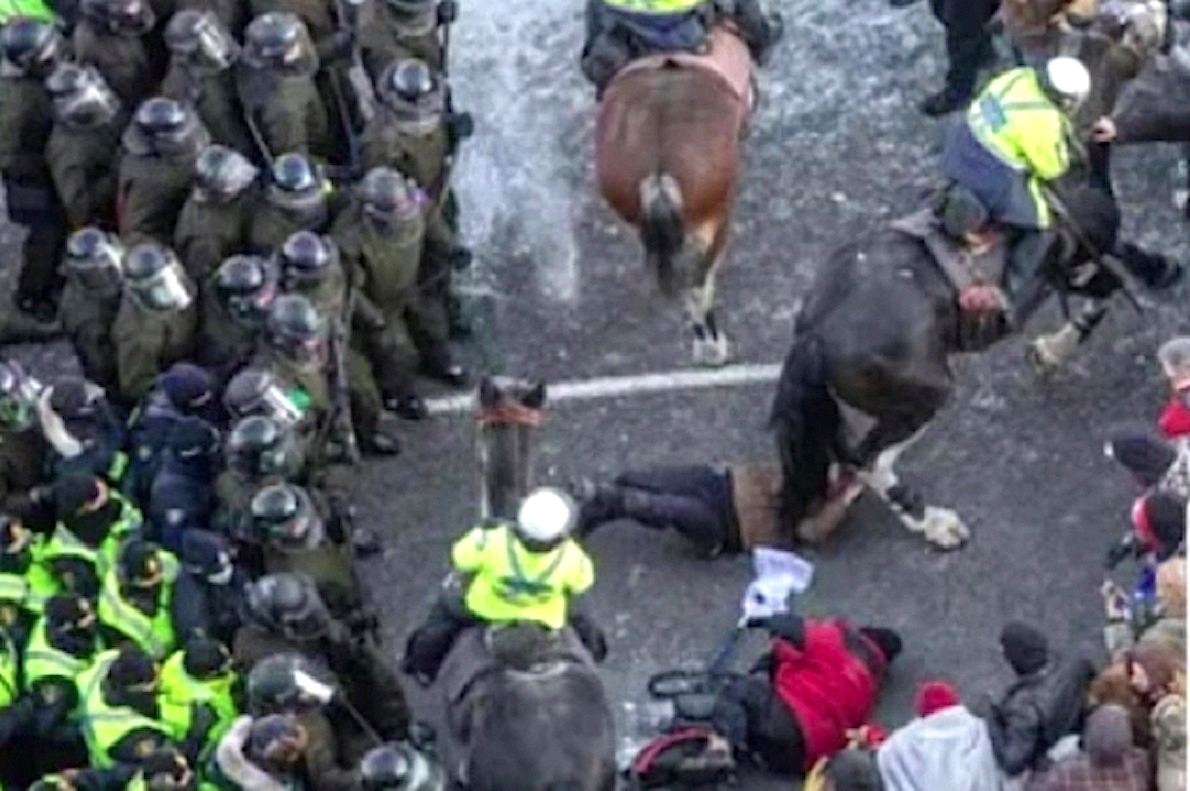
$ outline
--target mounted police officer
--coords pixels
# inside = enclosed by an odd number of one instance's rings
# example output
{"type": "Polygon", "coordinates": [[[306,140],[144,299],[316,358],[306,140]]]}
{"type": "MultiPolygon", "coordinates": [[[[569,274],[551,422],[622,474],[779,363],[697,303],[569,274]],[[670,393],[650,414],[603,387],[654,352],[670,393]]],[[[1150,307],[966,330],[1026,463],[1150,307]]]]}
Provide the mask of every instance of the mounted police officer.
{"type": "Polygon", "coordinates": [[[259,171],[244,155],[223,145],[213,144],[203,150],[196,160],[194,186],[181,211],[173,237],[174,247],[188,275],[198,284],[204,313],[213,296],[210,289],[211,276],[222,263],[248,246],[251,216],[260,195],[256,181],[259,171]]]}
{"type": "Polygon", "coordinates": [[[95,67],[61,63],[45,81],[53,102],[54,125],[46,146],[46,154],[56,189],[62,202],[69,227],[74,231],[88,226],[99,226],[110,231],[116,228],[116,200],[120,138],[127,122],[127,116],[118,99],[95,67]]]}
{"type": "Polygon", "coordinates": [[[172,17],[165,31],[165,40],[171,54],[169,67],[161,86],[161,95],[194,107],[198,117],[210,133],[212,141],[246,155],[254,154],[255,146],[243,116],[236,83],[235,66],[239,57],[239,45],[212,11],[181,10],[172,17]]]}
{"type": "Polygon", "coordinates": [[[189,358],[196,336],[197,323],[196,288],[170,248],[154,243],[137,244],[129,249],[124,260],[125,293],[113,329],[113,338],[116,348],[121,396],[130,404],[139,401],[151,387],[159,374],[176,362],[189,358]]]}
{"type": "Polygon", "coordinates": [[[60,258],[66,235],[65,221],[45,154],[45,143],[51,132],[53,117],[51,100],[43,82],[63,54],[64,43],[51,22],[18,17],[7,21],[0,33],[0,172],[4,182],[8,216],[14,222],[29,228],[21,249],[21,265],[13,301],[21,311],[46,321],[53,318],[58,285],[55,267],[60,258]]]}
{"type": "Polygon", "coordinates": [[[119,309],[123,287],[122,262],[125,252],[117,237],[96,227],[86,227],[69,236],[62,267],[65,281],[59,308],[60,320],[86,378],[107,390],[115,390],[118,385],[118,371],[115,347],[112,338],[112,327],[119,309]]]}
{"type": "Polygon", "coordinates": [[[172,244],[177,217],[190,193],[198,155],[209,145],[209,134],[191,109],[171,99],[156,96],[140,105],[122,139],[124,154],[120,166],[118,190],[120,235],[127,241],[149,237],[165,245],[172,244]]]}
{"type": "Polygon", "coordinates": [[[270,259],[260,256],[235,255],[223,261],[213,276],[213,296],[204,305],[198,352],[200,360],[215,373],[219,381],[228,381],[247,364],[263,339],[267,317],[279,290],[279,276],[276,267],[270,259]]]}
{"type": "Polygon", "coordinates": [[[81,15],[73,33],[74,54],[79,63],[94,65],[123,104],[129,107],[137,106],[154,91],[158,82],[161,64],[154,59],[148,38],[157,21],[153,9],[143,0],[82,0],[80,7],[81,15]]]}
{"type": "Polygon", "coordinates": [[[306,26],[299,17],[291,13],[275,12],[258,16],[247,26],[239,80],[239,94],[247,121],[263,157],[267,160],[292,152],[327,156],[332,149],[327,108],[316,87],[314,77],[319,67],[319,58],[313,47],[306,26]]]}
{"type": "Polygon", "coordinates": [[[764,64],[771,49],[782,35],[780,16],[764,14],[758,0],[737,0],[720,3],[703,0],[588,0],[586,7],[586,36],[580,60],[583,73],[601,93],[616,72],[630,61],[656,52],[677,51],[696,51],[704,48],[711,28],[722,19],[734,21],[756,62],[764,64]]]}
{"type": "Polygon", "coordinates": [[[332,185],[322,168],[305,155],[297,153],[287,153],[273,161],[270,180],[265,190],[263,203],[258,206],[252,219],[249,240],[250,249],[260,254],[271,253],[295,233],[302,230],[323,231],[332,219],[332,185]]]}
{"type": "MultiPolygon", "coordinates": [[[[1061,177],[1071,165],[1071,116],[1090,91],[1090,74],[1080,61],[1069,57],[1056,57],[1040,68],[1023,67],[1010,70],[995,78],[973,102],[964,119],[955,124],[947,137],[942,166],[947,178],[976,197],[991,220],[1009,229],[1011,246],[1005,279],[1006,301],[1004,293],[995,294],[988,306],[1008,302],[1010,323],[1018,327],[1043,293],[1041,270],[1054,237],[1051,231],[1051,210],[1044,192],[1044,183],[1061,177]]],[[[960,295],[965,308],[984,301],[982,292],[960,295]]]]}
{"type": "Polygon", "coordinates": [[[579,599],[594,582],[594,567],[586,553],[569,535],[576,519],[576,510],[570,498],[556,489],[539,488],[524,498],[515,523],[475,527],[455,543],[450,554],[454,573],[466,576],[465,591],[455,587],[444,588],[422,625],[408,638],[404,670],[426,684],[432,682],[459,633],[471,625],[527,621],[555,631],[569,624],[597,662],[606,657],[606,641],[600,629],[583,610],[579,599]]]}

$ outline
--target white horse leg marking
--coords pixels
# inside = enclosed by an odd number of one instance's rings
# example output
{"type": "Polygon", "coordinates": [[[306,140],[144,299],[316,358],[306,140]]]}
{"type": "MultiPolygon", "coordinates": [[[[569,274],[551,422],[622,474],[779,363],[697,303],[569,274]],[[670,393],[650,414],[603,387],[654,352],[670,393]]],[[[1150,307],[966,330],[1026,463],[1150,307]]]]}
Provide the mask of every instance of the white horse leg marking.
{"type": "MultiPolygon", "coordinates": [[[[722,248],[709,266],[702,283],[690,287],[685,294],[685,307],[694,332],[692,355],[696,364],[721,367],[729,362],[731,354],[727,339],[715,320],[713,309],[717,274],[725,256],[722,248]]],[[[690,241],[698,251],[698,255],[705,256],[714,244],[715,228],[712,222],[702,224],[690,234],[690,241]]]]}

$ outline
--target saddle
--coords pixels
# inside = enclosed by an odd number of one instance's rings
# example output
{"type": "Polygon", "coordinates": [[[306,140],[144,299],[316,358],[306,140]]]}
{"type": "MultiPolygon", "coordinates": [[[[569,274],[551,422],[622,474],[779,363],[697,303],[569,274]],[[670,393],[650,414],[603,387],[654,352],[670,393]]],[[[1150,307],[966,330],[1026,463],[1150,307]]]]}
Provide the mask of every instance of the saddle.
{"type": "Polygon", "coordinates": [[[666,68],[694,68],[706,70],[719,77],[741,102],[745,116],[751,113],[755,103],[755,95],[751,54],[733,24],[716,24],[710,34],[705,52],[676,51],[651,54],[632,60],[618,71],[608,87],[630,74],[642,71],[666,68]]]}
{"type": "Polygon", "coordinates": [[[454,703],[462,700],[477,681],[490,674],[509,671],[528,676],[548,674],[567,664],[594,664],[579,640],[569,628],[553,632],[536,625],[519,623],[506,625],[470,628],[460,635],[446,660],[453,672],[442,672],[447,701],[454,703]]]}

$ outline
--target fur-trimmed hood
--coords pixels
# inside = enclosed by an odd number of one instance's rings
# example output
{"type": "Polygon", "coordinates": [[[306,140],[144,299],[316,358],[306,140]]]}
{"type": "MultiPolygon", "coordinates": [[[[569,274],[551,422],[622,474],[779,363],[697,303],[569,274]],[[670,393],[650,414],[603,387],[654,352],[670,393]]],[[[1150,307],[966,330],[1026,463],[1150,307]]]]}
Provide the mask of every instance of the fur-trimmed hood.
{"type": "Polygon", "coordinates": [[[216,764],[225,777],[245,791],[292,791],[288,785],[278,780],[248,760],[244,753],[253,720],[251,716],[241,716],[232,725],[228,732],[220,741],[215,754],[216,764]]]}

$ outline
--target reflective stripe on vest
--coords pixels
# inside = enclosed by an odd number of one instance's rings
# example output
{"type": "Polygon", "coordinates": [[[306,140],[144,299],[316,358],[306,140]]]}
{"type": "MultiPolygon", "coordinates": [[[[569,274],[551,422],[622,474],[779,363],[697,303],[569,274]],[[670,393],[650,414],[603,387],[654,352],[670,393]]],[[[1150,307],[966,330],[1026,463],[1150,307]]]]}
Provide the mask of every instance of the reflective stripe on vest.
{"type": "Polygon", "coordinates": [[[184,651],[178,650],[163,664],[161,676],[161,719],[169,725],[179,740],[184,738],[190,727],[193,702],[205,703],[211,706],[217,718],[207,738],[207,747],[214,747],[229,728],[239,713],[236,708],[231,689],[236,680],[234,673],[208,680],[196,679],[187,672],[184,666],[184,651]]]}
{"type": "Polygon", "coordinates": [[[999,137],[1000,132],[1009,127],[1015,114],[1029,112],[1058,112],[1053,104],[1043,96],[1031,98],[1011,100],[1007,98],[1021,81],[1032,76],[1032,69],[1021,68],[1007,78],[1002,86],[995,90],[985,90],[972,105],[967,114],[967,122],[975,137],[991,152],[1007,165],[1018,171],[1026,171],[1029,165],[1014,151],[1008,149],[999,137]]]}
{"type": "Polygon", "coordinates": [[[703,0],[601,0],[609,6],[616,9],[635,13],[658,14],[658,15],[683,13],[693,10],[702,4],[703,0]]]}
{"type": "Polygon", "coordinates": [[[0,0],[0,23],[6,22],[13,17],[18,16],[31,17],[39,20],[48,22],[53,20],[53,13],[43,0],[0,0]]]}
{"type": "Polygon", "coordinates": [[[175,640],[171,614],[172,592],[178,569],[177,561],[169,554],[162,551],[162,583],[158,592],[156,612],[151,618],[123,598],[120,591],[118,576],[115,571],[109,573],[99,596],[98,617],[101,622],[127,636],[155,660],[161,661],[174,646],[175,640]]]}
{"type": "Polygon", "coordinates": [[[35,626],[25,651],[24,660],[25,682],[27,688],[33,688],[36,683],[46,678],[60,678],[74,684],[76,679],[88,666],[88,660],[74,656],[50,645],[46,635],[46,623],[44,616],[35,626]]]}
{"type": "Polygon", "coordinates": [[[0,657],[0,708],[6,707],[17,698],[19,693],[18,684],[19,657],[16,646],[9,635],[5,630],[0,636],[3,643],[3,653],[0,657]]]}
{"type": "Polygon", "coordinates": [[[565,555],[567,547],[565,543],[557,550],[544,569],[534,578],[528,577],[524,572],[516,551],[518,544],[512,530],[506,528],[506,555],[512,574],[500,577],[499,592],[502,598],[514,603],[527,599],[536,602],[546,600],[554,589],[547,583],[560,566],[565,555]]]}
{"type": "Polygon", "coordinates": [[[23,576],[9,573],[0,573],[0,600],[17,603],[24,607],[30,594],[30,587],[28,582],[23,576]]]}
{"type": "Polygon", "coordinates": [[[155,730],[168,740],[170,736],[168,728],[162,723],[144,716],[127,707],[112,707],[104,701],[102,691],[103,682],[119,651],[111,650],[99,656],[94,665],[79,678],[82,706],[81,726],[92,766],[102,769],[110,768],[116,763],[107,751],[130,731],[141,729],[155,730]]]}

